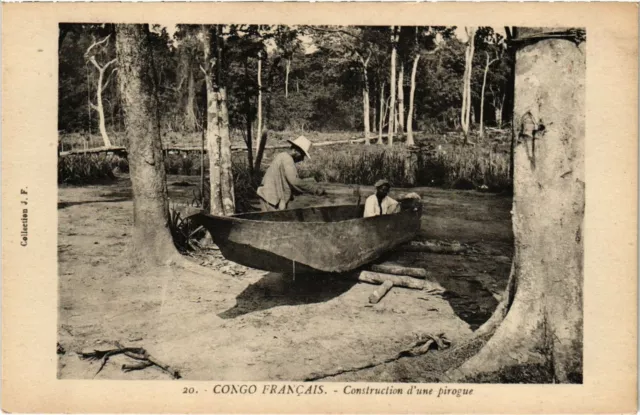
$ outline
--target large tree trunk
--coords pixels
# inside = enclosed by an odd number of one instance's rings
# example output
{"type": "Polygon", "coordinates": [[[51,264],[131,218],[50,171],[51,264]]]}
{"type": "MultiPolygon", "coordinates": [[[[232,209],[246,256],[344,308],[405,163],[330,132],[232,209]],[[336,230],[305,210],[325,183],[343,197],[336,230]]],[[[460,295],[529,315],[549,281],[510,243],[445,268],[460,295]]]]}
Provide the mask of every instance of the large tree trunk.
{"type": "Polygon", "coordinates": [[[157,86],[153,77],[155,70],[153,66],[152,50],[149,43],[149,32],[148,25],[137,25],[123,24],[116,26],[116,51],[119,68],[119,86],[124,112],[125,128],[129,143],[128,152],[134,204],[133,254],[138,263],[162,263],[178,256],[170,235],[168,198],[158,113],[157,86]]]}
{"type": "Polygon", "coordinates": [[[461,115],[461,123],[463,131],[465,143],[469,142],[468,141],[471,111],[471,86],[472,64],[474,52],[474,41],[476,29],[477,28],[472,27],[465,29],[467,30],[468,40],[465,52],[465,69],[463,79],[463,99],[461,115]]]}
{"type": "Polygon", "coordinates": [[[398,89],[397,93],[398,111],[398,124],[396,130],[401,135],[405,132],[404,125],[404,88],[403,90],[404,82],[404,65],[401,59],[399,64],[398,79],[398,89]]]}
{"type": "Polygon", "coordinates": [[[226,216],[235,214],[235,198],[233,181],[231,145],[229,126],[229,118],[227,100],[227,79],[226,75],[227,71],[224,67],[224,61],[223,52],[225,49],[223,33],[223,25],[217,25],[216,37],[217,45],[217,64],[218,108],[218,120],[220,135],[220,162],[221,172],[220,195],[224,212],[226,216]]]}
{"type": "MultiPolygon", "coordinates": [[[[585,196],[584,171],[585,113],[585,42],[576,45],[571,40],[555,39],[542,39],[517,51],[514,119],[518,122],[519,136],[515,151],[513,224],[516,248],[508,292],[495,315],[479,331],[485,333],[490,332],[497,326],[493,335],[480,352],[448,375],[450,380],[469,379],[480,373],[496,372],[510,367],[543,364],[551,371],[556,383],[581,383],[583,370],[583,227],[585,196]]],[[[522,28],[518,36],[548,32],[556,29],[522,28]]]]}
{"type": "Polygon", "coordinates": [[[406,125],[407,131],[407,136],[406,145],[410,146],[414,145],[413,129],[414,99],[415,92],[416,86],[416,76],[420,55],[416,54],[414,58],[413,63],[411,75],[411,83],[409,101],[409,112],[408,112],[406,125]]]}
{"type": "Polygon", "coordinates": [[[395,126],[396,86],[396,68],[397,46],[396,26],[391,26],[391,41],[392,47],[390,65],[390,96],[388,126],[388,145],[392,147],[394,138],[395,126]]]}
{"type": "Polygon", "coordinates": [[[221,148],[220,129],[218,114],[219,110],[218,105],[218,99],[214,77],[217,67],[221,63],[217,61],[217,57],[212,58],[212,52],[211,47],[213,42],[215,42],[215,34],[210,33],[213,29],[208,26],[203,26],[202,35],[204,58],[204,62],[208,62],[213,61],[212,65],[205,68],[205,78],[207,105],[207,147],[209,158],[210,205],[210,212],[214,215],[224,216],[225,212],[221,196],[221,178],[220,153],[221,148]]]}
{"type": "Polygon", "coordinates": [[[367,69],[368,59],[365,61],[363,61],[363,115],[365,143],[369,145],[370,127],[370,111],[369,104],[370,106],[369,97],[369,84],[367,74],[367,69]]]}

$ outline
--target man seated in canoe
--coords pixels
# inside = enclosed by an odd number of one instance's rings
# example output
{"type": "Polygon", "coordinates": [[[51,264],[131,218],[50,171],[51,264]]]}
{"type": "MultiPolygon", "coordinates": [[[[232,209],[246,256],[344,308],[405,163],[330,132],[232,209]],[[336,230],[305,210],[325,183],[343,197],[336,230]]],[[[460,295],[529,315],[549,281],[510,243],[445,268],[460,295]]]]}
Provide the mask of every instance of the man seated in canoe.
{"type": "Polygon", "coordinates": [[[375,182],[376,193],[370,196],[366,199],[364,213],[364,218],[380,215],[393,214],[400,211],[400,204],[395,200],[388,196],[390,189],[390,185],[388,181],[384,179],[375,182]]]}
{"type": "Polygon", "coordinates": [[[256,190],[260,200],[262,211],[285,210],[295,194],[299,194],[306,193],[310,194],[321,195],[325,193],[323,189],[318,186],[314,179],[303,180],[299,178],[296,166],[296,163],[303,161],[305,157],[310,159],[309,152],[312,144],[305,136],[301,136],[294,140],[287,140],[291,144],[291,148],[284,152],[277,154],[265,174],[260,187],[256,190]]]}

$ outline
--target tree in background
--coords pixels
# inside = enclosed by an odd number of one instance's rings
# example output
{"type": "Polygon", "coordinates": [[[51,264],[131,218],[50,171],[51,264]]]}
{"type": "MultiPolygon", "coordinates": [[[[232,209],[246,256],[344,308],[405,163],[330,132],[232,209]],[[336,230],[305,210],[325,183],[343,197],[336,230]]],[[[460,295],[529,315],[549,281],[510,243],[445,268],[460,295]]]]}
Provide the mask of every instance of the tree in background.
{"type": "Polygon", "coordinates": [[[417,26],[412,28],[408,27],[409,30],[413,30],[413,33],[409,33],[404,37],[406,46],[407,54],[413,61],[410,82],[409,107],[406,124],[407,137],[406,144],[410,146],[414,144],[413,130],[414,110],[414,102],[416,87],[416,76],[420,57],[423,56],[433,55],[439,51],[444,41],[452,36],[456,27],[427,27],[417,26]]]}
{"type": "MultiPolygon", "coordinates": [[[[419,28],[416,48],[416,27],[389,28],[380,26],[330,27],[344,34],[341,39],[335,32],[323,33],[315,28],[289,28],[306,34],[298,38],[301,47],[286,58],[283,50],[275,42],[276,25],[227,25],[225,37],[228,70],[226,86],[230,133],[236,138],[251,139],[253,166],[259,158],[256,153],[265,131],[291,131],[293,135],[310,130],[321,132],[338,131],[361,131],[365,137],[377,132],[379,142],[391,123],[395,134],[395,124],[400,125],[398,102],[401,96],[408,113],[402,118],[409,143],[416,130],[438,132],[460,128],[465,59],[464,44],[454,36],[442,40],[438,53],[432,55],[434,28],[419,28]],[[396,105],[391,105],[390,81],[392,42],[397,37],[396,65],[401,61],[407,73],[399,89],[399,65],[393,88],[396,105]],[[292,60],[287,74],[287,59],[292,60]]],[[[194,146],[195,132],[204,129],[207,104],[205,79],[201,69],[203,52],[199,26],[178,25],[173,38],[159,25],[150,27],[150,43],[155,58],[159,87],[161,127],[165,144],[194,146]]],[[[84,53],[93,42],[93,35],[99,41],[108,35],[100,25],[71,25],[60,29],[59,129],[64,133],[89,132],[92,126],[98,131],[98,116],[89,119],[87,98],[90,93],[94,105],[98,70],[84,59],[84,53]]],[[[508,88],[509,58],[508,53],[488,68],[483,101],[494,110],[485,109],[479,118],[485,60],[488,43],[476,41],[470,84],[471,94],[470,110],[485,126],[509,122],[511,115],[508,88]]],[[[115,136],[122,143],[123,117],[118,90],[111,81],[102,92],[105,128],[113,144],[115,136]]]]}
{"type": "Polygon", "coordinates": [[[389,81],[390,89],[389,116],[388,135],[388,145],[391,146],[393,145],[394,136],[396,128],[395,120],[396,92],[396,78],[397,50],[399,38],[399,28],[396,26],[391,26],[390,31],[391,54],[390,75],[389,81]]]}
{"type": "Polygon", "coordinates": [[[105,116],[103,102],[103,92],[108,86],[111,80],[113,74],[118,70],[117,66],[110,70],[105,81],[105,73],[110,69],[108,68],[116,63],[115,58],[109,60],[103,64],[99,64],[96,59],[96,56],[104,56],[110,54],[109,41],[111,33],[100,40],[95,40],[87,49],[84,56],[86,60],[98,70],[98,76],[95,87],[96,94],[95,95],[96,103],[91,102],[91,97],[89,101],[90,108],[94,110],[98,113],[99,121],[99,130],[105,147],[111,147],[112,145],[106,130],[105,116]]]}
{"type": "Polygon", "coordinates": [[[285,80],[284,84],[285,90],[285,98],[289,98],[289,77],[291,70],[291,66],[294,55],[301,50],[301,45],[300,36],[304,34],[299,28],[290,26],[278,25],[275,29],[273,36],[276,45],[281,52],[284,61],[285,69],[285,80]]]}
{"type": "Polygon", "coordinates": [[[467,143],[468,141],[470,123],[471,109],[471,83],[472,67],[475,45],[475,39],[476,27],[466,27],[465,30],[468,40],[465,50],[465,70],[463,80],[463,91],[461,115],[461,124],[464,136],[464,142],[467,143]]]}

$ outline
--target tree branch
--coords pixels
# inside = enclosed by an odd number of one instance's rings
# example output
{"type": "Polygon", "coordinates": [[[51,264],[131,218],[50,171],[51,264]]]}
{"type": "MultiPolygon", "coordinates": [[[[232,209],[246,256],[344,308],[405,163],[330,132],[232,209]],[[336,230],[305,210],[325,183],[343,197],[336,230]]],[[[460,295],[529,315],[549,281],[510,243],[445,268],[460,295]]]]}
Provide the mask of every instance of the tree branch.
{"type": "Polygon", "coordinates": [[[98,64],[95,58],[95,56],[93,56],[88,60],[101,72],[103,72],[103,68],[98,64]]]}
{"type": "Polygon", "coordinates": [[[106,70],[108,66],[109,66],[117,61],[117,59],[112,59],[112,60],[108,62],[103,66],[103,70],[106,70]]]}
{"type": "MultiPolygon", "coordinates": [[[[105,90],[109,84],[113,74],[119,69],[117,67],[113,69],[108,76],[106,81],[105,82],[103,87],[102,85],[102,90],[105,90]]],[[[106,69],[106,66],[105,67],[106,69]]]]}
{"type": "Polygon", "coordinates": [[[86,51],[84,56],[87,57],[89,53],[93,48],[98,46],[108,41],[111,35],[107,35],[103,40],[98,42],[94,42],[86,51]]]}

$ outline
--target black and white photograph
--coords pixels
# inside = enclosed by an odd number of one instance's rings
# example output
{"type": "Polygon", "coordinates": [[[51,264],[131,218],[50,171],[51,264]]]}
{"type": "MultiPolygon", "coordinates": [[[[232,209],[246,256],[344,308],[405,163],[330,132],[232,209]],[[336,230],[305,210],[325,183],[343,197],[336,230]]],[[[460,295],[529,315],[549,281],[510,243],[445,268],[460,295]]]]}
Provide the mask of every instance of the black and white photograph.
{"type": "MultiPolygon", "coordinates": [[[[58,28],[57,271],[57,378],[73,380],[194,380],[232,382],[310,382],[302,387],[271,384],[276,393],[325,394],[328,382],[349,382],[342,392],[351,395],[403,393],[395,386],[375,386],[370,383],[442,383],[432,394],[461,396],[471,392],[469,384],[583,384],[583,318],[585,179],[585,95],[588,30],[582,27],[460,26],[407,26],[390,24],[369,26],[152,23],[60,23],[58,28]]],[[[218,393],[246,393],[247,384],[220,383],[218,393]]]]}

